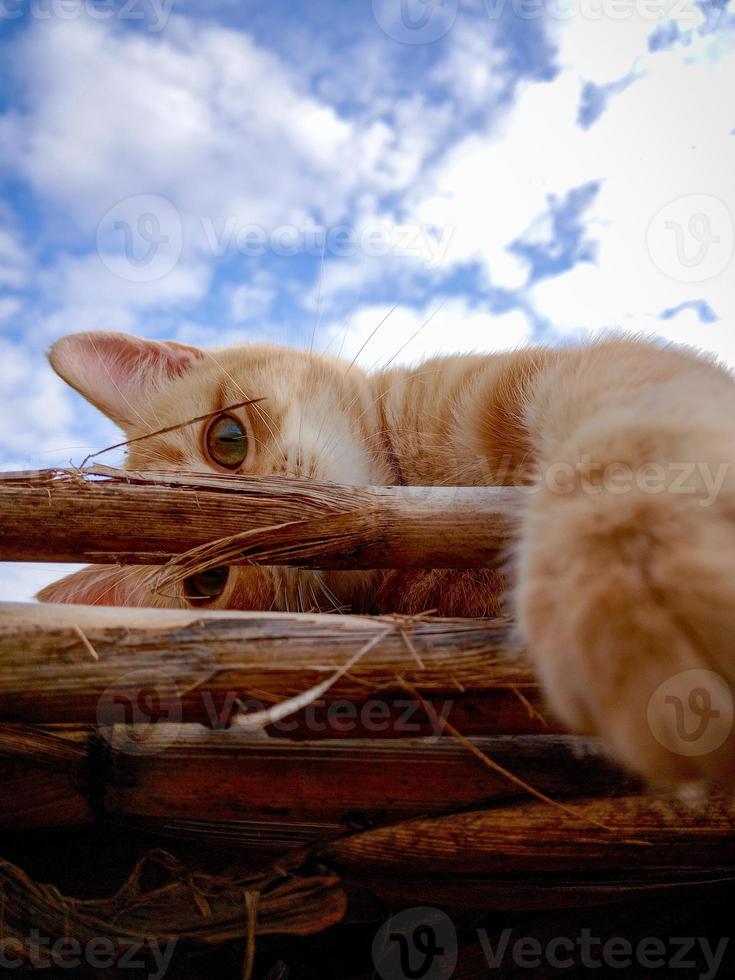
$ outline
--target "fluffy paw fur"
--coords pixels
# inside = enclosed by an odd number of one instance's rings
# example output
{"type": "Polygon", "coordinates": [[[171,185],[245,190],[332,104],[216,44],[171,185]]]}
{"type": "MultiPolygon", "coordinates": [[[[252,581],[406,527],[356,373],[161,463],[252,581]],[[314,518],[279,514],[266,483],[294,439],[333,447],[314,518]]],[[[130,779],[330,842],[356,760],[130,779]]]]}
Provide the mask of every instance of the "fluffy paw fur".
{"type": "Polygon", "coordinates": [[[540,470],[538,487],[529,497],[518,557],[517,611],[521,630],[555,713],[570,728],[602,735],[620,762],[651,781],[668,783],[731,778],[735,768],[735,741],[732,734],[735,681],[735,464],[735,448],[729,434],[704,428],[660,425],[612,412],[589,423],[540,470]]]}

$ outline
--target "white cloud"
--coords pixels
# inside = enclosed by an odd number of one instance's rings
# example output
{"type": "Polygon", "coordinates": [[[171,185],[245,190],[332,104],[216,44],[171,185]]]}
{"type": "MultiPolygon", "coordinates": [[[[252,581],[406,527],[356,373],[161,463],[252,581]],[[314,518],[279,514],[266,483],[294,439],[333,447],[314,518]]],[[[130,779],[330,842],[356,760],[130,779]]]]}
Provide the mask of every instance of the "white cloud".
{"type": "Polygon", "coordinates": [[[332,323],[325,328],[319,339],[318,348],[350,360],[357,357],[357,363],[365,369],[378,368],[386,365],[401,366],[414,364],[433,354],[441,354],[501,351],[523,346],[531,340],[531,327],[525,315],[517,310],[498,315],[470,306],[466,300],[450,299],[443,302],[438,299],[435,303],[420,309],[402,306],[393,310],[387,305],[370,305],[359,308],[347,323],[332,323]]]}
{"type": "Polygon", "coordinates": [[[4,297],[0,297],[0,321],[8,320],[19,312],[22,307],[22,303],[20,299],[10,296],[6,296],[4,297]]]}
{"type": "Polygon", "coordinates": [[[78,462],[89,452],[115,441],[116,430],[100,413],[88,406],[51,371],[40,350],[31,352],[19,344],[0,337],[0,390],[2,394],[2,415],[4,423],[0,431],[0,465],[6,470],[65,465],[73,458],[78,462]],[[87,444],[92,440],[98,440],[94,446],[87,444]]]}
{"type": "Polygon", "coordinates": [[[637,67],[647,54],[647,40],[659,25],[678,23],[683,30],[695,29],[706,21],[703,12],[690,0],[637,0],[633,3],[621,3],[616,0],[600,0],[596,4],[585,0],[561,0],[559,8],[575,15],[566,21],[562,20],[555,38],[558,44],[558,60],[563,67],[571,69],[581,77],[599,84],[604,84],[618,79],[637,67]]]}
{"type": "Polygon", "coordinates": [[[235,287],[230,294],[230,309],[232,319],[238,323],[249,323],[255,321],[262,321],[268,314],[277,295],[277,288],[271,276],[263,272],[255,274],[252,283],[246,283],[235,287]]]}
{"type": "Polygon", "coordinates": [[[479,18],[460,16],[454,23],[450,33],[445,40],[444,55],[432,72],[432,81],[450,90],[462,112],[479,110],[486,114],[503,92],[509,72],[506,55],[500,46],[495,43],[494,26],[482,14],[479,18]]]}
{"type": "Polygon", "coordinates": [[[26,284],[31,263],[30,257],[15,234],[7,228],[0,227],[0,287],[15,289],[20,289],[26,284]]]}
{"type": "Polygon", "coordinates": [[[569,64],[552,82],[523,85],[514,108],[489,135],[472,134],[454,145],[412,203],[412,214],[422,222],[454,228],[445,265],[480,261],[492,283],[514,289],[522,286],[528,271],[524,260],[506,251],[510,242],[538,224],[552,194],[561,197],[573,188],[599,180],[600,192],[584,217],[589,235],[600,243],[596,267],[578,268],[535,287],[531,297],[539,313],[568,328],[593,327],[656,314],[689,299],[705,298],[717,315],[735,322],[735,291],[732,287],[732,266],[709,281],[695,285],[674,281],[662,272],[648,253],[646,234],[651,219],[670,201],[703,192],[718,199],[735,215],[735,144],[731,106],[721,95],[735,86],[735,64],[723,43],[712,37],[697,38],[686,48],[649,54],[645,41],[653,26],[605,21],[595,25],[583,19],[559,27],[562,54],[569,64]],[[604,81],[634,68],[641,76],[625,90],[615,95],[598,121],[586,132],[576,124],[584,73],[604,81]]]}
{"type": "MultiPolygon", "coordinates": [[[[722,204],[735,216],[735,141],[730,133],[733,121],[729,106],[716,93],[731,90],[735,82],[735,65],[727,58],[708,59],[706,42],[701,42],[702,56],[695,63],[676,52],[660,53],[648,59],[646,75],[612,101],[606,112],[586,134],[576,130],[569,122],[570,101],[558,97],[550,100],[546,109],[554,115],[558,150],[551,143],[542,148],[545,170],[557,183],[604,177],[599,195],[587,213],[587,224],[600,246],[595,266],[576,267],[560,277],[537,284],[531,294],[537,310],[563,328],[593,328],[610,324],[630,325],[687,301],[704,299],[725,322],[735,323],[735,295],[732,257],[724,270],[702,282],[677,281],[662,265],[662,256],[649,250],[647,232],[651,222],[672,200],[676,202],[672,216],[685,236],[689,234],[688,200],[694,200],[693,211],[701,212],[702,193],[713,199],[703,208],[715,218],[711,231],[719,236],[723,256],[732,255],[732,226],[718,217],[722,204]]],[[[683,243],[690,252],[700,247],[694,238],[683,243]]],[[[674,236],[674,226],[666,230],[674,236]]]]}
{"type": "Polygon", "coordinates": [[[38,193],[62,206],[83,229],[93,225],[119,199],[143,193],[164,194],[179,208],[190,231],[196,224],[188,220],[207,216],[217,221],[236,214],[245,222],[271,224],[305,212],[339,215],[349,194],[381,157],[389,133],[379,127],[360,129],[308,93],[306,84],[274,55],[256,45],[247,34],[180,17],[171,19],[167,33],[154,37],[116,30],[108,24],[81,18],[70,21],[52,19],[36,24],[16,54],[16,64],[26,87],[27,113],[6,117],[0,130],[7,154],[38,193]]]}
{"type": "Polygon", "coordinates": [[[175,308],[177,304],[198,300],[206,294],[210,283],[211,268],[201,261],[182,258],[167,275],[149,282],[134,282],[116,274],[104,265],[97,252],[81,256],[61,256],[52,267],[39,274],[37,284],[54,303],[53,312],[44,315],[38,322],[39,333],[45,338],[54,339],[66,333],[94,329],[135,331],[139,312],[156,307],[175,308]]]}
{"type": "MultiPolygon", "coordinates": [[[[0,157],[48,205],[47,218],[55,233],[75,245],[73,256],[57,253],[36,285],[43,291],[45,309],[39,328],[45,338],[72,330],[98,327],[136,331],[142,312],[199,300],[208,294],[210,273],[223,258],[239,257],[237,232],[254,225],[268,232],[284,223],[305,229],[315,224],[331,226],[373,210],[378,196],[410,186],[453,115],[450,106],[437,107],[417,94],[387,102],[385,95],[350,119],[311,92],[309,77],[257,44],[248,34],[184,16],[172,17],[164,35],[150,35],[123,30],[108,20],[51,18],[33,23],[18,43],[12,59],[16,82],[22,93],[21,108],[0,116],[0,157]],[[124,212],[124,228],[137,236],[136,201],[144,196],[171,202],[183,242],[182,256],[168,273],[145,281],[146,276],[115,277],[88,248],[103,220],[103,248],[122,252],[124,230],[116,219],[124,212]]],[[[246,287],[232,297],[230,311],[238,319],[265,310],[268,300],[262,288],[248,294],[246,287]]],[[[148,226],[134,239],[135,253],[146,250],[148,226]]],[[[3,241],[0,237],[0,284],[3,276],[3,241]]],[[[17,262],[12,266],[13,284],[20,283],[17,262]]]]}

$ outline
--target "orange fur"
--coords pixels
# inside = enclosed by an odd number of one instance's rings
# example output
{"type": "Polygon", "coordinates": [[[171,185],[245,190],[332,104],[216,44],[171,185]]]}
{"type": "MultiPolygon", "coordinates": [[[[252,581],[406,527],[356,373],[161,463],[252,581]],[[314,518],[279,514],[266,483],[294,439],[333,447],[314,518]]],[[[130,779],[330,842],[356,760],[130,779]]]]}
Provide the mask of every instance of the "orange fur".
{"type": "MultiPolygon", "coordinates": [[[[665,747],[652,731],[664,709],[651,700],[661,683],[692,667],[715,671],[728,683],[735,680],[735,661],[729,648],[735,624],[735,496],[733,415],[735,384],[727,371],[695,353],[628,339],[615,339],[561,351],[534,349],[499,355],[433,358],[410,370],[390,370],[371,376],[335,359],[263,344],[204,352],[107,333],[66,337],[52,349],[51,364],[70,383],[122,425],[129,439],[253,397],[267,400],[235,411],[251,443],[244,472],[312,477],[341,483],[437,485],[525,485],[517,537],[510,550],[511,607],[555,713],[572,728],[601,733],[624,764],[650,777],[684,780],[731,773],[734,760],[732,737],[706,754],[680,754],[665,747]],[[692,468],[687,490],[674,484],[686,467],[692,468]],[[663,482],[656,490],[644,478],[654,467],[663,482]]],[[[450,615],[494,615],[501,611],[505,585],[499,572],[323,573],[237,567],[213,607],[417,612],[431,607],[450,615]]],[[[96,568],[45,588],[41,600],[186,606],[183,586],[164,596],[156,589],[155,570],[96,568]]],[[[126,463],[129,468],[217,469],[206,453],[203,425],[191,425],[131,445],[126,463]]]]}

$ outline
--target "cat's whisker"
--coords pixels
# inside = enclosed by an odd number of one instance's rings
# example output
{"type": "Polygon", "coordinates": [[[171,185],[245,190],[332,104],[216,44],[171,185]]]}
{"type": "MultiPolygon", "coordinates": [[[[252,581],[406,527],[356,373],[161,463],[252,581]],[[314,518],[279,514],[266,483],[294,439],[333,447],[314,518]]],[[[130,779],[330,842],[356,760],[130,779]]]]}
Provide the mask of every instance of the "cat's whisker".
{"type": "Polygon", "coordinates": [[[345,326],[344,330],[342,334],[342,338],[339,350],[337,354],[337,359],[341,359],[350,325],[352,320],[352,314],[349,314],[345,321],[345,326]]]}
{"type": "Polygon", "coordinates": [[[284,463],[284,459],[279,459],[277,455],[269,445],[264,440],[256,439],[256,447],[260,450],[266,452],[273,462],[275,466],[276,470],[284,463]]]}
{"type": "MultiPolygon", "coordinates": [[[[396,309],[397,309],[399,304],[395,304],[381,320],[363,343],[351,361],[345,373],[345,377],[349,374],[352,368],[363,351],[396,309]]],[[[351,317],[348,317],[346,323],[338,358],[341,356],[346,338],[351,317]]],[[[328,413],[328,408],[322,420],[317,438],[317,444],[318,444],[322,429],[328,413]]],[[[359,393],[348,405],[348,410],[360,396],[359,393]]],[[[360,420],[365,413],[359,416],[360,420]]]]}
{"type": "MultiPolygon", "coordinates": [[[[210,350],[205,352],[233,386],[242,394],[244,398],[248,397],[242,386],[235,378],[218,360],[210,350]]],[[[267,412],[264,417],[262,408],[254,408],[266,425],[276,445],[280,450],[282,454],[284,463],[288,460],[279,439],[269,424],[267,412]]],[[[253,400],[252,404],[256,404],[253,400]]]]}
{"type": "Polygon", "coordinates": [[[373,338],[397,308],[398,308],[399,304],[395,304],[388,312],[373,330],[358,350],[348,367],[346,374],[348,374],[357,361],[360,356],[373,338]]]}
{"type": "Polygon", "coordinates": [[[177,423],[173,424],[115,444],[97,452],[88,455],[80,465],[80,469],[84,468],[89,461],[103,454],[112,450],[129,446],[153,437],[169,433],[216,416],[224,411],[229,411],[255,403],[263,399],[249,399],[249,400],[228,406],[224,409],[220,409],[177,423]]]}
{"type": "MultiPolygon", "coordinates": [[[[359,423],[368,413],[374,409],[378,402],[385,398],[403,379],[398,377],[382,391],[378,393],[370,403],[355,419],[355,423],[359,423]]],[[[334,445],[334,440],[339,437],[333,432],[319,450],[314,465],[315,469],[323,459],[326,453],[334,445]]],[[[433,375],[439,373],[439,367],[415,372],[413,377],[421,377],[433,375]]],[[[347,414],[361,396],[358,392],[347,405],[345,411],[347,414]]],[[[395,432],[399,432],[409,428],[408,426],[402,427],[394,425],[390,428],[395,432]]],[[[371,451],[365,448],[360,448],[361,455],[369,455],[371,451]]],[[[340,460],[344,454],[341,454],[334,459],[340,460]]],[[[434,416],[432,416],[437,421],[441,421],[434,416]]]]}
{"type": "Polygon", "coordinates": [[[337,598],[334,593],[325,582],[322,576],[318,576],[318,581],[321,592],[325,595],[329,602],[337,612],[341,612],[344,608],[337,598]]]}
{"type": "MultiPolygon", "coordinates": [[[[312,332],[308,355],[310,359],[312,358],[317,330],[321,321],[321,306],[322,290],[325,272],[325,260],[326,236],[324,236],[322,243],[317,294],[317,307],[316,316],[312,332]]],[[[297,459],[300,460],[302,453],[302,431],[304,411],[304,404],[302,401],[299,422],[299,431],[297,445],[297,459]]]]}
{"type": "MultiPolygon", "coordinates": [[[[385,371],[410,343],[417,337],[442,309],[446,301],[443,301],[417,329],[389,360],[380,366],[381,370],[385,371]]],[[[370,371],[375,370],[380,362],[376,362],[371,366],[370,371]]]]}
{"type": "Polygon", "coordinates": [[[258,406],[255,409],[266,426],[275,443],[277,448],[280,452],[282,457],[281,462],[286,466],[288,462],[288,457],[282,443],[275,430],[277,427],[275,421],[269,413],[258,406]],[[273,427],[270,426],[272,422],[273,427]]]}
{"type": "Polygon", "coordinates": [[[317,599],[314,589],[312,581],[309,580],[308,587],[312,602],[314,611],[319,613],[320,609],[320,605],[317,599]]]}

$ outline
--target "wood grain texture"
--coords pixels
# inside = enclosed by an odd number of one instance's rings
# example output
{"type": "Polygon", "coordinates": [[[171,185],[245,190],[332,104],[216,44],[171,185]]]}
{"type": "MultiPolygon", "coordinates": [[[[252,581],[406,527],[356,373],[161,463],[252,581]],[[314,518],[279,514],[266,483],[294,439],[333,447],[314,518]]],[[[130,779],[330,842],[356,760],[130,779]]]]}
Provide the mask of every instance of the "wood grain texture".
{"type": "MultiPolygon", "coordinates": [[[[213,732],[194,726],[154,726],[137,755],[125,726],[116,726],[104,735],[107,750],[104,777],[104,812],[112,817],[143,818],[154,826],[166,825],[172,820],[194,832],[194,822],[200,822],[203,837],[207,827],[235,838],[241,822],[244,840],[256,825],[267,839],[270,824],[303,832],[307,841],[318,824],[324,837],[357,827],[368,827],[524,795],[517,785],[482,764],[466,747],[451,738],[344,740],[328,743],[265,738],[236,730],[213,732]]],[[[558,796],[629,789],[633,784],[605,760],[598,742],[572,736],[498,736],[473,740],[473,744],[499,764],[519,774],[538,789],[558,796]]]]}
{"type": "Polygon", "coordinates": [[[370,487],[342,486],[281,478],[153,472],[140,473],[95,466],[82,471],[56,470],[0,474],[0,561],[43,561],[142,564],[162,564],[182,552],[234,535],[245,535],[228,564],[251,563],[321,568],[490,567],[498,564],[521,492],[510,488],[466,487],[370,487]]]}
{"type": "MultiPolygon", "coordinates": [[[[0,756],[4,772],[20,773],[27,792],[19,796],[18,785],[6,780],[0,787],[0,827],[58,826],[104,819],[205,841],[270,848],[327,839],[357,828],[370,828],[428,814],[440,814],[524,795],[521,789],[498,772],[487,768],[462,744],[451,738],[345,739],[333,742],[276,739],[235,728],[215,732],[195,724],[115,725],[100,730],[0,725],[0,756]]],[[[520,775],[538,790],[564,797],[581,793],[631,791],[633,784],[606,760],[598,741],[572,736],[498,736],[473,739],[471,743],[495,762],[520,775]]]]}
{"type": "Polygon", "coordinates": [[[89,773],[89,745],[90,729],[72,728],[53,731],[0,725],[0,764],[2,775],[0,782],[0,829],[70,826],[90,823],[97,817],[91,800],[89,773]]]}
{"type": "Polygon", "coordinates": [[[411,875],[438,876],[570,873],[594,867],[595,874],[633,870],[637,873],[662,869],[696,873],[706,868],[722,868],[731,874],[735,868],[735,802],[729,797],[710,798],[696,807],[673,800],[642,795],[580,799],[568,804],[575,817],[546,802],[527,801],[433,818],[415,820],[358,834],[327,844],[321,851],[323,858],[341,870],[344,876],[390,876],[403,873],[409,853],[411,875]]]}
{"type": "Polygon", "coordinates": [[[436,714],[449,710],[453,722],[466,734],[548,733],[554,730],[542,714],[537,680],[513,648],[509,626],[504,620],[416,620],[336,615],[185,611],[41,604],[0,603],[0,721],[13,722],[93,724],[120,721],[178,720],[220,726],[229,723],[239,698],[248,707],[268,705],[292,697],[325,680],[375,637],[381,640],[311,708],[300,712],[272,732],[290,737],[402,737],[436,733],[437,720],[420,710],[402,685],[407,681],[429,699],[436,714]],[[80,632],[100,658],[93,660],[80,632]],[[419,666],[404,636],[422,660],[419,666]],[[348,705],[340,717],[338,704],[348,705]],[[407,715],[409,701],[415,708],[407,715]]]}

